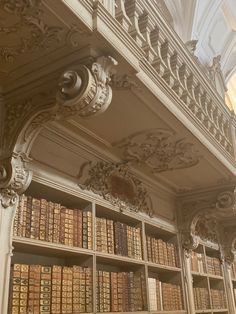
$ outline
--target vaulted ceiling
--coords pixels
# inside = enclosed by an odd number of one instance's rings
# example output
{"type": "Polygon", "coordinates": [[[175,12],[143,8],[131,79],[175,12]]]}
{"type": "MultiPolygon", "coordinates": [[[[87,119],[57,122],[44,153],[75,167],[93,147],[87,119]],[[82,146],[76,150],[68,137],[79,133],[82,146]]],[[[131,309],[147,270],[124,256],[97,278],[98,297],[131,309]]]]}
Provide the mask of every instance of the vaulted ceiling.
{"type": "Polygon", "coordinates": [[[183,41],[186,42],[193,39],[198,40],[197,47],[195,53],[201,63],[205,66],[211,66],[213,58],[219,55],[221,56],[221,67],[228,90],[228,94],[235,112],[236,106],[236,1],[234,0],[179,0],[164,0],[165,5],[168,9],[170,14],[168,18],[175,30],[183,41]]]}

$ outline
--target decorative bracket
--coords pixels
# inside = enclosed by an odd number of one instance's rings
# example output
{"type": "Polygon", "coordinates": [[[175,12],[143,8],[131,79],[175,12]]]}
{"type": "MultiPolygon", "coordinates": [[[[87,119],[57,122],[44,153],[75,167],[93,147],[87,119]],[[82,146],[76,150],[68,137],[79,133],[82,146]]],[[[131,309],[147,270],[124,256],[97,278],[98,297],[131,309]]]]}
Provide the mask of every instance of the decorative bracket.
{"type": "Polygon", "coordinates": [[[75,70],[67,71],[60,77],[59,87],[56,87],[54,82],[49,86],[43,86],[43,90],[38,91],[26,99],[14,101],[6,101],[3,97],[3,101],[0,104],[2,123],[3,127],[0,129],[2,141],[0,143],[0,189],[6,188],[21,193],[26,189],[31,179],[31,175],[30,171],[26,170],[27,159],[34,140],[44,125],[50,121],[67,119],[73,116],[87,117],[101,113],[105,111],[111,102],[112,96],[112,91],[109,85],[111,75],[113,74],[113,69],[117,62],[111,57],[107,57],[101,56],[89,66],[81,65],[75,70]]]}

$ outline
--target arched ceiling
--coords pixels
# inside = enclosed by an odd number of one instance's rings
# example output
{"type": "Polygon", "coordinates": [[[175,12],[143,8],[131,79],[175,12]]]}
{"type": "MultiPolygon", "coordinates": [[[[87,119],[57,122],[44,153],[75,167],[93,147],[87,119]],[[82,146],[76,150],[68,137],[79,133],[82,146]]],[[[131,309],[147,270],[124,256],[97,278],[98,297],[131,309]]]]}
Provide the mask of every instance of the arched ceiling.
{"type": "Polygon", "coordinates": [[[228,95],[233,106],[236,110],[236,44],[236,0],[164,0],[165,4],[169,11],[172,18],[172,25],[182,40],[186,42],[193,39],[198,40],[197,47],[195,53],[199,60],[204,66],[211,66],[213,58],[219,55],[221,56],[220,62],[222,71],[228,90],[228,95]]]}

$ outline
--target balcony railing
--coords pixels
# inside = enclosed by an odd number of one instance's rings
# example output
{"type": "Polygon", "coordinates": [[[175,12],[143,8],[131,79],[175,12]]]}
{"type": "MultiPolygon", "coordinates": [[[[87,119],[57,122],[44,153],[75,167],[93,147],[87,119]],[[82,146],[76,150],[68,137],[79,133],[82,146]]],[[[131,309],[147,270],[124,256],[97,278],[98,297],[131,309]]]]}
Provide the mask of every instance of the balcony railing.
{"type": "Polygon", "coordinates": [[[178,98],[184,110],[210,137],[214,139],[223,150],[229,155],[234,156],[233,148],[230,124],[232,115],[229,109],[225,105],[222,99],[203,72],[192,54],[188,50],[165,20],[158,8],[155,0],[99,0],[116,20],[120,23],[125,31],[133,38],[136,43],[143,51],[147,60],[155,70],[157,75],[168,85],[171,90],[178,98]]]}

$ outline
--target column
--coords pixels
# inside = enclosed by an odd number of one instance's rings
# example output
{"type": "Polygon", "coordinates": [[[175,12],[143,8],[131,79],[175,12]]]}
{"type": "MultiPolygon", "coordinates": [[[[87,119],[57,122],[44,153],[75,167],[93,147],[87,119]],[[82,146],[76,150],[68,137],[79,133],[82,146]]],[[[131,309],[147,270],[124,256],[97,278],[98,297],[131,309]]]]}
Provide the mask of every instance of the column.
{"type": "Polygon", "coordinates": [[[12,235],[14,216],[19,199],[18,195],[12,190],[5,189],[1,189],[0,192],[0,314],[7,314],[8,302],[9,288],[10,274],[10,270],[12,251],[13,247],[12,246],[12,235]]]}

